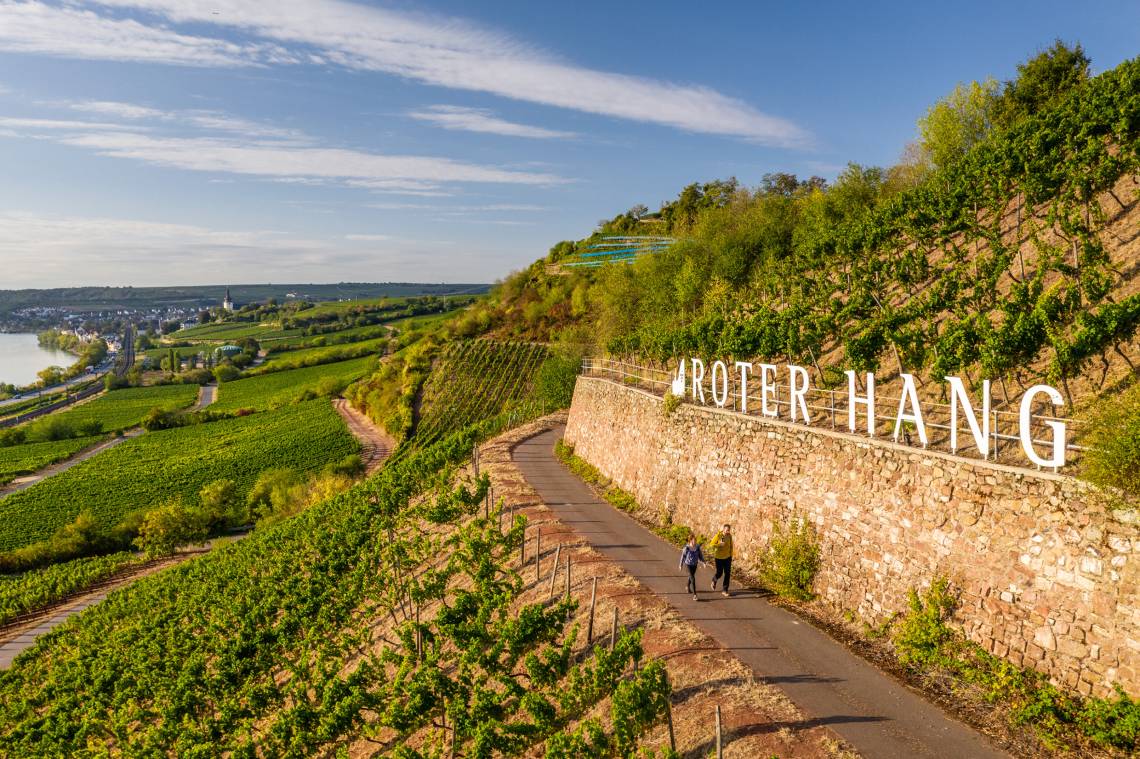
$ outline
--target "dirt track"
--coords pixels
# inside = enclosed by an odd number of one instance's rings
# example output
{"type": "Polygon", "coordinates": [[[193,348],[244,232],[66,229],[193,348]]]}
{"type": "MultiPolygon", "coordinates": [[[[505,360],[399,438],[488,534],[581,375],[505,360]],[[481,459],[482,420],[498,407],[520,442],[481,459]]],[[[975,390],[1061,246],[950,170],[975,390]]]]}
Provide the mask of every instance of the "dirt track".
{"type": "Polygon", "coordinates": [[[339,398],[334,400],[334,407],[344,420],[350,431],[362,445],[361,456],[364,463],[366,474],[373,474],[391,454],[394,448],[393,440],[366,416],[351,406],[347,400],[339,398]]]}

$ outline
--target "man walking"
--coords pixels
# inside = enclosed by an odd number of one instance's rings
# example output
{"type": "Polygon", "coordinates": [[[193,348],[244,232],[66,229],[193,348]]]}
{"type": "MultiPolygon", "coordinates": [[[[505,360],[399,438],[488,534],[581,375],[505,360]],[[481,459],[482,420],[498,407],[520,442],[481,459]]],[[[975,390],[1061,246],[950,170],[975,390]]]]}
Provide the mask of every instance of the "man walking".
{"type": "Polygon", "coordinates": [[[722,595],[728,598],[733,552],[733,542],[731,532],[731,525],[726,523],[710,542],[709,547],[715,562],[715,574],[711,584],[712,590],[716,590],[718,580],[723,575],[724,579],[722,595]]]}

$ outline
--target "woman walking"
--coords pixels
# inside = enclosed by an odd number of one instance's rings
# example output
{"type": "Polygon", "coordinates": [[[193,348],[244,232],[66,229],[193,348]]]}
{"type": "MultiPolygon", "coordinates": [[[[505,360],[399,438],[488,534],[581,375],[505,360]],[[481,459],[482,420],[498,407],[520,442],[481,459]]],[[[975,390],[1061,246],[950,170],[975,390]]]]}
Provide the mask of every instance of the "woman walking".
{"type": "Polygon", "coordinates": [[[731,525],[726,523],[710,543],[710,550],[713,554],[715,563],[715,574],[710,588],[715,591],[718,581],[723,574],[724,579],[722,595],[728,598],[733,552],[733,542],[731,532],[731,525]]]}
{"type": "Polygon", "coordinates": [[[688,535],[686,544],[682,550],[679,568],[684,568],[688,571],[687,592],[692,593],[694,600],[699,600],[695,576],[698,564],[707,565],[695,535],[691,531],[688,535]]]}

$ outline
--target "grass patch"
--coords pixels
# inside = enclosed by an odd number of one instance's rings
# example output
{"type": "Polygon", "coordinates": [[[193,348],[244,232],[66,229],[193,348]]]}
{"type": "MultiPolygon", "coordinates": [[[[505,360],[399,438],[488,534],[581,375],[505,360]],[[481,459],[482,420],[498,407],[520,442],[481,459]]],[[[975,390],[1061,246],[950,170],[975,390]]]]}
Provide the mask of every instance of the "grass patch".
{"type": "Polygon", "coordinates": [[[1036,671],[1019,667],[987,652],[948,624],[959,601],[946,577],[936,577],[929,589],[921,593],[912,589],[907,611],[891,621],[891,638],[899,661],[915,672],[926,674],[943,673],[979,688],[985,701],[1000,705],[1015,725],[1030,726],[1047,745],[1055,747],[1087,739],[1104,748],[1133,752],[1140,748],[1140,702],[1130,698],[1117,684],[1114,698],[1084,698],[1061,690],[1036,671]]]}
{"type": "Polygon", "coordinates": [[[240,409],[265,410],[289,405],[308,398],[335,396],[340,394],[349,383],[364,376],[375,369],[376,357],[366,356],[346,361],[283,371],[222,383],[219,389],[217,402],[210,408],[219,411],[232,411],[240,409]]]}
{"type": "Polygon", "coordinates": [[[180,495],[191,502],[205,485],[220,479],[233,479],[242,498],[264,469],[287,467],[304,472],[315,471],[358,451],[359,447],[327,400],[316,400],[276,411],[179,428],[149,432],[91,458],[66,471],[0,500],[0,550],[10,550],[45,540],[58,529],[74,521],[81,511],[89,511],[98,525],[108,530],[132,513],[148,510],[180,495]]]}

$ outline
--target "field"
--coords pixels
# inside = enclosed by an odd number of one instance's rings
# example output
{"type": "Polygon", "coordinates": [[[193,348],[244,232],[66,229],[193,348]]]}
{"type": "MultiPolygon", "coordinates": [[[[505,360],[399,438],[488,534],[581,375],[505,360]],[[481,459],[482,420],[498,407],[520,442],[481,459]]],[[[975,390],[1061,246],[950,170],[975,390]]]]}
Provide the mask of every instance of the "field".
{"type": "Polygon", "coordinates": [[[332,332],[281,338],[273,341],[264,346],[271,353],[303,349],[326,347],[369,340],[388,336],[390,332],[386,324],[378,324],[359,327],[353,327],[332,332]]]}
{"type": "Polygon", "coordinates": [[[261,471],[282,466],[311,472],[359,450],[357,444],[327,400],[316,400],[276,411],[169,430],[150,432],[98,455],[28,489],[0,499],[0,550],[11,550],[49,537],[56,529],[71,522],[81,511],[88,510],[102,525],[113,526],[129,513],[149,509],[179,495],[193,502],[202,486],[220,479],[234,479],[243,496],[261,471]]]}
{"type": "Polygon", "coordinates": [[[460,704],[466,715],[451,742],[456,756],[491,755],[479,748],[494,739],[498,755],[538,755],[543,745],[621,691],[628,716],[615,717],[634,746],[651,725],[662,721],[669,688],[661,662],[645,661],[639,631],[622,632],[613,648],[581,649],[581,669],[570,669],[577,657],[569,615],[576,602],[529,603],[520,598],[524,583],[508,581],[526,526],[521,516],[508,531],[498,529],[499,513],[476,517],[489,485],[449,490],[414,503],[409,496],[436,485],[439,471],[467,456],[478,435],[466,434],[384,470],[374,478],[273,527],[203,557],[136,582],[71,621],[65,630],[45,636],[0,679],[0,715],[6,748],[15,756],[71,756],[97,750],[121,755],[347,756],[356,741],[383,736],[391,755],[418,756],[411,748],[435,750],[445,703],[460,704]],[[360,632],[361,615],[392,624],[380,659],[360,632]],[[424,608],[422,628],[430,656],[418,656],[407,608],[424,608]],[[504,681],[512,685],[489,699],[489,690],[504,681]],[[513,680],[525,660],[529,679],[513,680]],[[532,718],[536,701],[543,708],[541,722],[532,718]]]}
{"type": "Polygon", "coordinates": [[[120,570],[143,561],[140,557],[130,552],[120,552],[111,555],[78,559],[14,576],[0,577],[0,625],[9,622],[17,616],[44,606],[111,576],[120,570]]]}
{"type": "Polygon", "coordinates": [[[475,340],[450,344],[433,368],[423,388],[420,416],[415,433],[416,444],[422,446],[468,425],[497,415],[526,400],[531,394],[535,374],[548,355],[547,349],[542,345],[488,340],[475,340]]]}
{"type": "Polygon", "coordinates": [[[166,358],[172,350],[176,351],[181,359],[184,359],[196,356],[200,353],[209,353],[215,347],[207,344],[196,344],[191,346],[167,347],[161,347],[151,348],[139,354],[151,359],[160,360],[166,358]]]}
{"type": "Polygon", "coordinates": [[[166,385],[158,386],[121,389],[102,394],[92,400],[48,416],[41,420],[28,425],[29,436],[34,437],[36,429],[48,420],[59,420],[75,427],[85,424],[97,422],[102,425],[102,431],[109,432],[128,429],[137,425],[153,407],[183,408],[196,402],[199,390],[197,385],[166,385]]]}
{"type": "MultiPolygon", "coordinates": [[[[319,365],[369,355],[377,355],[388,343],[390,339],[386,336],[371,339],[330,345],[326,347],[315,347],[272,353],[264,364],[255,369],[252,373],[260,374],[288,369],[319,365]]],[[[332,333],[338,335],[343,333],[332,333]]]]}
{"type": "Polygon", "coordinates": [[[229,411],[241,409],[266,409],[279,407],[295,402],[309,391],[315,394],[329,394],[323,391],[332,385],[344,385],[369,373],[375,365],[375,357],[367,356],[346,361],[271,373],[224,383],[219,388],[217,401],[211,408],[217,410],[229,411]]]}
{"type": "Polygon", "coordinates": [[[196,340],[214,342],[222,342],[249,337],[260,340],[270,338],[278,338],[294,336],[301,334],[301,329],[283,330],[277,325],[271,324],[257,324],[246,322],[228,322],[224,323],[200,325],[174,333],[171,337],[178,340],[196,340]]]}
{"type": "Polygon", "coordinates": [[[57,441],[37,442],[4,447],[0,447],[0,486],[21,475],[33,473],[44,467],[67,458],[79,451],[99,441],[102,436],[90,436],[57,441]]]}

